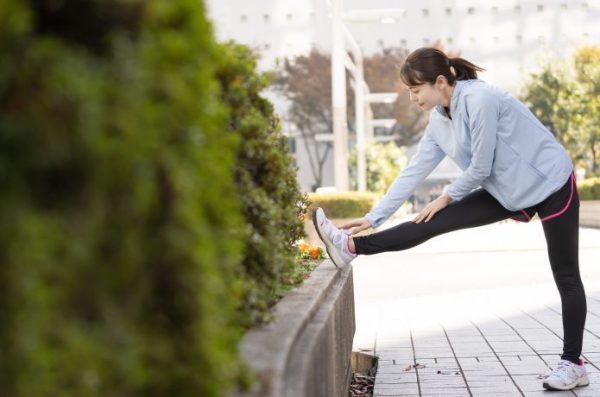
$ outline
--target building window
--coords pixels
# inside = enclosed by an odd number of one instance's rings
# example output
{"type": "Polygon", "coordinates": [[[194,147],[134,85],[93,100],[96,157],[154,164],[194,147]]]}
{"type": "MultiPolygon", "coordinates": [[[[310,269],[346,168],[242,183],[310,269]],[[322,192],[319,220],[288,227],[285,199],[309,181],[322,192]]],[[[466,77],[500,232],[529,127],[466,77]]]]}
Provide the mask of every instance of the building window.
{"type": "Polygon", "coordinates": [[[240,21],[243,23],[247,22],[247,15],[244,14],[240,16],[240,21]]]}
{"type": "Polygon", "coordinates": [[[537,7],[537,11],[539,12],[543,12],[544,10],[544,5],[540,4],[538,4],[537,7]]]}
{"type": "Polygon", "coordinates": [[[269,22],[270,18],[269,14],[264,14],[263,17],[263,21],[265,22],[269,22]]]}
{"type": "Polygon", "coordinates": [[[514,8],[515,13],[520,13],[521,11],[521,6],[519,5],[515,5],[514,8]]]}
{"type": "Polygon", "coordinates": [[[296,139],[294,138],[288,138],[288,146],[291,153],[296,153],[296,139]]]}
{"type": "Polygon", "coordinates": [[[452,9],[450,8],[446,8],[445,10],[445,14],[447,15],[451,15],[452,13],[452,9]]]}
{"type": "Polygon", "coordinates": [[[427,9],[423,9],[422,12],[423,16],[429,16],[429,10],[427,9]]]}
{"type": "Polygon", "coordinates": [[[467,14],[473,15],[475,12],[475,8],[473,7],[469,7],[467,11],[469,13],[467,14]]]}

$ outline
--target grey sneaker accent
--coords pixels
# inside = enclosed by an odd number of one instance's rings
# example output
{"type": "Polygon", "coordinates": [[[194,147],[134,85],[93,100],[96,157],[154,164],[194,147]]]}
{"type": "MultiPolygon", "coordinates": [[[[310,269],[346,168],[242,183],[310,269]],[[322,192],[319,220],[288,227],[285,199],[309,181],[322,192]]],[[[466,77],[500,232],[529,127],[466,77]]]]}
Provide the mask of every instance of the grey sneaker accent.
{"type": "Polygon", "coordinates": [[[347,244],[348,244],[348,234],[345,232],[339,229],[326,217],[322,208],[316,208],[313,212],[313,222],[316,230],[319,236],[325,245],[329,257],[336,267],[343,267],[348,265],[351,261],[355,259],[357,255],[349,252],[347,244]]]}

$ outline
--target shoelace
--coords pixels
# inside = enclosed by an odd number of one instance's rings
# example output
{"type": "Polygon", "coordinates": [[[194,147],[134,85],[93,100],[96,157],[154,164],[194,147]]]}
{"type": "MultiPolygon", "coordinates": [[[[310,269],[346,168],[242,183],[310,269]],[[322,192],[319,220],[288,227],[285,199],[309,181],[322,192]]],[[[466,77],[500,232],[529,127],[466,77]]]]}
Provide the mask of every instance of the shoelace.
{"type": "Polygon", "coordinates": [[[342,245],[344,233],[333,224],[330,220],[326,218],[324,221],[325,222],[324,227],[324,229],[328,231],[329,237],[333,243],[333,244],[338,245],[342,245]]]}
{"type": "Polygon", "coordinates": [[[568,376],[570,372],[574,374],[575,370],[570,363],[563,361],[561,361],[553,372],[552,375],[557,376],[562,379],[568,376]]]}

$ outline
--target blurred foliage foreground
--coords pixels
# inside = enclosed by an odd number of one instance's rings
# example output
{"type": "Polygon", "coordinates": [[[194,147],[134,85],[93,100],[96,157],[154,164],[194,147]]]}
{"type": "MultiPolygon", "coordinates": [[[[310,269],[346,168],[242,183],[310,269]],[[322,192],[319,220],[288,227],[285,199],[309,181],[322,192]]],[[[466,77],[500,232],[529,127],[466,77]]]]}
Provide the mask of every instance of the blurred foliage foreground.
{"type": "Polygon", "coordinates": [[[222,396],[244,371],[237,358],[237,343],[246,327],[267,320],[267,310],[283,288],[297,281],[294,244],[303,234],[301,218],[307,204],[298,187],[292,163],[270,103],[258,96],[268,80],[255,71],[255,57],[245,48],[232,44],[216,45],[201,0],[114,0],[42,1],[0,0],[0,244],[0,396],[222,396]]]}

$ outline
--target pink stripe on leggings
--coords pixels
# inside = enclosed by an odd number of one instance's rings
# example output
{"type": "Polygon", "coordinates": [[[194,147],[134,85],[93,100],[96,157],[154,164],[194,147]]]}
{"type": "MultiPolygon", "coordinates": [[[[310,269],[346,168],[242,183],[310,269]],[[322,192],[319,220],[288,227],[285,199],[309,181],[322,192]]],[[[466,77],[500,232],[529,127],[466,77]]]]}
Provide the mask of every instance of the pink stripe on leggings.
{"type": "Polygon", "coordinates": [[[525,216],[527,220],[528,223],[531,219],[531,218],[526,211],[522,210],[521,211],[525,216]]]}
{"type": "Polygon", "coordinates": [[[573,195],[574,181],[574,175],[572,172],[571,177],[571,191],[569,199],[565,207],[560,211],[554,214],[553,214],[541,219],[541,221],[545,221],[559,216],[567,210],[571,203],[573,195]]]}

